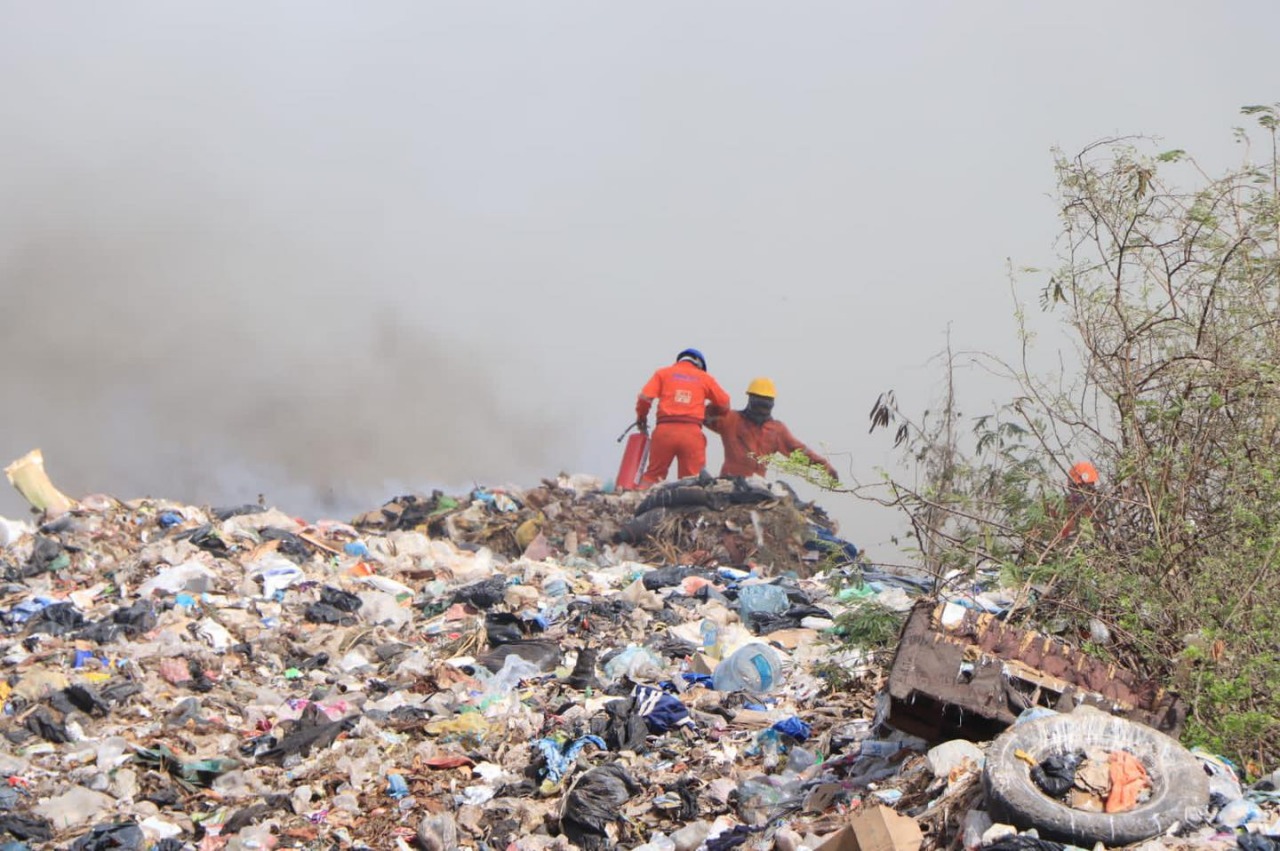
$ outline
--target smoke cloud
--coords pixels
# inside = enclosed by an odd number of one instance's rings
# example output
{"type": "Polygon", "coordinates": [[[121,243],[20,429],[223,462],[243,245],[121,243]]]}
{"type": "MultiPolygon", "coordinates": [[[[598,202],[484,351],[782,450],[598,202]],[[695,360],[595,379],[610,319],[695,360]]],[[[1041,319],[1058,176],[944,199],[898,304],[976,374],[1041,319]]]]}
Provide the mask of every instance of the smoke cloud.
{"type": "MultiPolygon", "coordinates": [[[[165,161],[65,178],[56,173],[8,190],[0,220],[0,281],[4,281],[5,328],[0,340],[6,414],[0,444],[5,461],[39,445],[56,483],[72,494],[103,490],[125,496],[152,494],[196,501],[252,500],[259,492],[297,512],[348,512],[373,505],[396,489],[512,480],[554,471],[556,429],[550,419],[503,404],[498,362],[481,342],[454,340],[430,320],[434,284],[362,259],[377,252],[358,238],[317,239],[326,226],[322,209],[282,217],[245,199],[223,197],[196,173],[163,175],[165,161]]],[[[8,146],[7,157],[39,155],[8,146]]]]}

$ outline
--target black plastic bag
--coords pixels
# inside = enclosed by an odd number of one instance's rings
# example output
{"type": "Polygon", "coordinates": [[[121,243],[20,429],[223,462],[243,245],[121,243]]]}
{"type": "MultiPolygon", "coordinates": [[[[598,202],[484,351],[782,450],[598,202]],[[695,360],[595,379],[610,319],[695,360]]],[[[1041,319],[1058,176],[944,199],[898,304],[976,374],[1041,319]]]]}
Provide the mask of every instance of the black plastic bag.
{"type": "Polygon", "coordinates": [[[143,849],[146,843],[144,834],[138,824],[131,822],[95,826],[89,833],[82,836],[70,846],[71,851],[109,851],[109,849],[143,849]]]}
{"type": "Polygon", "coordinates": [[[205,524],[199,527],[182,532],[174,536],[175,541],[185,539],[198,548],[216,555],[225,556],[230,552],[228,546],[211,524],[205,524]]]}
{"type": "Polygon", "coordinates": [[[118,703],[143,691],[142,685],[133,681],[120,681],[105,686],[100,693],[103,699],[111,703],[118,703]]]}
{"type": "Polygon", "coordinates": [[[356,612],[362,607],[362,600],[356,595],[331,586],[326,586],[321,589],[320,602],[331,606],[341,611],[352,613],[356,612]]]}
{"type": "Polygon", "coordinates": [[[56,719],[46,708],[39,707],[26,718],[24,726],[33,734],[50,743],[59,744],[71,741],[71,737],[64,724],[56,719]]]}
{"type": "Polygon", "coordinates": [[[1236,834],[1237,845],[1244,851],[1280,851],[1280,839],[1260,834],[1245,832],[1236,834]]]}
{"type": "Polygon", "coordinates": [[[313,623],[348,626],[355,624],[357,619],[350,614],[325,603],[313,603],[307,607],[304,613],[304,619],[308,622],[313,623]]]}
{"type": "Polygon", "coordinates": [[[155,627],[157,622],[157,614],[148,600],[139,600],[129,606],[118,608],[111,616],[112,622],[122,626],[126,634],[132,638],[148,631],[155,627]]]}
{"type": "Polygon", "coordinates": [[[689,822],[698,818],[699,812],[698,796],[694,788],[695,779],[691,777],[685,777],[664,787],[666,791],[673,792],[678,795],[681,801],[681,805],[676,815],[676,819],[681,822],[689,822]]]}
{"type": "Polygon", "coordinates": [[[667,509],[659,508],[639,515],[623,524],[615,536],[615,542],[628,543],[638,543],[644,540],[654,533],[671,512],[667,509]]]}
{"type": "Polygon", "coordinates": [[[267,795],[264,800],[258,803],[247,806],[235,812],[227,821],[222,829],[222,834],[233,836],[245,828],[257,823],[270,814],[290,806],[288,796],[281,794],[267,795]]]}
{"type": "Polygon", "coordinates": [[[708,851],[725,851],[744,845],[757,830],[747,825],[736,825],[732,829],[721,834],[714,839],[707,841],[703,847],[708,851]]]}
{"type": "Polygon", "coordinates": [[[813,605],[793,605],[785,612],[777,614],[760,611],[751,612],[749,617],[751,630],[758,635],[762,635],[779,630],[800,628],[804,618],[811,617],[832,618],[831,612],[825,609],[813,605]]]}
{"type": "Polygon", "coordinates": [[[0,817],[0,835],[8,834],[21,841],[47,841],[53,838],[53,830],[50,822],[43,818],[18,814],[9,814],[0,817]]]}
{"type": "Polygon", "coordinates": [[[259,514],[263,513],[268,510],[259,504],[243,504],[238,506],[214,508],[210,511],[218,521],[224,521],[237,516],[259,514]]]}
{"type": "Polygon", "coordinates": [[[94,642],[100,646],[113,643],[125,633],[125,629],[120,625],[105,620],[92,623],[87,627],[76,632],[73,637],[77,640],[94,642]]]}
{"type": "Polygon", "coordinates": [[[1061,799],[1074,786],[1076,770],[1085,756],[1081,752],[1048,757],[1031,770],[1030,775],[1033,782],[1047,795],[1055,799],[1061,799]]]}
{"type": "Polygon", "coordinates": [[[524,636],[520,618],[514,614],[503,612],[492,612],[485,615],[486,636],[490,647],[494,647],[521,640],[524,636]]]}
{"type": "Polygon", "coordinates": [[[92,689],[84,685],[72,685],[62,690],[61,694],[78,710],[90,716],[99,717],[106,716],[110,710],[110,705],[92,689]]]}
{"type": "Polygon", "coordinates": [[[462,603],[470,605],[477,609],[486,610],[503,601],[506,591],[506,578],[500,575],[457,589],[451,599],[451,603],[462,603]]]}
{"type": "Polygon", "coordinates": [[[72,602],[54,604],[46,607],[34,615],[28,622],[27,630],[28,634],[36,634],[43,633],[52,636],[60,636],[79,629],[84,626],[86,622],[84,617],[75,607],[72,602]]]}
{"type": "Polygon", "coordinates": [[[294,533],[287,530],[273,527],[261,529],[260,534],[264,541],[279,541],[277,551],[282,555],[299,564],[308,559],[312,552],[307,542],[294,533]]]}
{"type": "Polygon", "coordinates": [[[538,666],[539,670],[543,672],[553,671],[559,664],[561,657],[561,651],[557,642],[536,639],[510,642],[492,649],[479,658],[479,662],[490,671],[496,673],[501,670],[508,656],[515,655],[538,666]]]}
{"type": "Polygon", "coordinates": [[[64,547],[58,540],[39,535],[36,536],[32,553],[24,567],[15,574],[14,578],[29,578],[52,570],[54,563],[64,551],[64,547]]]}
{"type": "Polygon", "coordinates": [[[320,601],[309,605],[304,612],[304,617],[308,622],[343,625],[351,625],[357,621],[351,614],[360,610],[362,602],[357,595],[327,586],[322,588],[320,601]]]}
{"type": "Polygon", "coordinates": [[[690,507],[706,507],[712,505],[712,494],[704,488],[683,486],[685,487],[666,487],[652,490],[636,508],[634,515],[638,516],[659,508],[690,507]]]}
{"type": "Polygon", "coordinates": [[[309,704],[291,731],[281,739],[276,746],[258,756],[259,761],[270,762],[281,762],[288,756],[297,753],[308,757],[312,750],[326,748],[333,744],[339,734],[354,728],[358,718],[354,715],[332,722],[313,704],[309,704]]]}
{"type": "Polygon", "coordinates": [[[688,576],[700,576],[706,578],[714,578],[714,575],[707,571],[696,568],[684,566],[669,566],[646,572],[641,579],[646,590],[655,591],[665,588],[680,585],[688,576]]]}
{"type": "Polygon", "coordinates": [[[560,828],[572,843],[588,851],[602,851],[613,846],[607,832],[608,825],[620,819],[623,805],[643,789],[620,765],[612,764],[594,768],[582,776],[567,795],[560,828]]]}
{"type": "Polygon", "coordinates": [[[590,724],[591,733],[603,739],[610,751],[630,751],[643,754],[647,749],[648,724],[638,710],[634,697],[623,700],[615,700],[605,704],[603,711],[592,718],[590,724]]]}

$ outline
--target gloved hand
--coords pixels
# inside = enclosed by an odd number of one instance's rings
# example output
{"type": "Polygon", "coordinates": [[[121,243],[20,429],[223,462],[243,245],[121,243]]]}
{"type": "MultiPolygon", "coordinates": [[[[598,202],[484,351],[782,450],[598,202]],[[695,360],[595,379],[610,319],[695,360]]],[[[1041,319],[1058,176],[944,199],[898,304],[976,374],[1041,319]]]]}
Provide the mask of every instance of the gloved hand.
{"type": "Polygon", "coordinates": [[[647,418],[638,418],[636,421],[636,426],[640,433],[648,435],[648,429],[647,418]]]}

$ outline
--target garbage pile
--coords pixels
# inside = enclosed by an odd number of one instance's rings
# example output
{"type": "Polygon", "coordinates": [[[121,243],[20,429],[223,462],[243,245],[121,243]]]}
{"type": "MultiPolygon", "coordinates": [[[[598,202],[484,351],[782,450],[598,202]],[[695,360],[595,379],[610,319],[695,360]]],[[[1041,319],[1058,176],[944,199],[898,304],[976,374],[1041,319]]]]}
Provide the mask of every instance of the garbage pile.
{"type": "Polygon", "coordinates": [[[801,501],[785,483],[703,477],[648,491],[606,492],[597,478],[578,475],[560,477],[528,490],[479,488],[464,500],[436,492],[429,497],[401,496],[353,521],[364,532],[418,531],[469,549],[484,547],[500,557],[539,560],[550,557],[577,565],[603,555],[609,560],[698,566],[722,564],[741,565],[772,576],[790,571],[806,577],[821,563],[844,563],[857,557],[856,547],[836,537],[837,525],[818,505],[801,501]]]}
{"type": "MultiPolygon", "coordinates": [[[[256,504],[213,509],[162,501],[86,497],[30,522],[0,519],[0,702],[0,848],[262,849],[266,848],[701,849],[759,848],[890,851],[959,847],[1050,851],[1086,836],[1029,822],[1020,799],[1032,768],[1060,755],[1049,746],[1078,715],[1031,709],[995,743],[932,742],[886,726],[889,703],[882,659],[844,643],[835,625],[866,600],[909,610],[923,583],[859,565],[817,509],[760,483],[688,482],[642,494],[607,494],[586,477],[563,477],[530,490],[480,490],[465,498],[403,497],[350,523],[302,519],[256,504]]],[[[1243,788],[1223,763],[1203,787],[1164,773],[1178,746],[1156,730],[1097,713],[1145,732],[1124,744],[1151,775],[1146,798],[1125,814],[1080,813],[1085,818],[1144,818],[1176,797],[1180,823],[1231,844],[1230,828],[1250,824],[1249,842],[1280,834],[1274,792],[1243,788]]],[[[1099,749],[1120,735],[1107,726],[1105,741],[1083,737],[1081,750],[1099,749]]],[[[1051,807],[1066,806],[1030,786],[1051,807]]],[[[1202,773],[1205,757],[1185,757],[1202,773]]]]}

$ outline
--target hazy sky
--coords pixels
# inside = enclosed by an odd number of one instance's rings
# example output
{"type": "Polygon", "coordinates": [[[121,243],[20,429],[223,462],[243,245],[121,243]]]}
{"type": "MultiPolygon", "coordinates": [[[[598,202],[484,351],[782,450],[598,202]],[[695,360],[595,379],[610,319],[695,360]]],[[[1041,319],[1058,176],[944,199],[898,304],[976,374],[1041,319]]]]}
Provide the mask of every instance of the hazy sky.
{"type": "MultiPolygon", "coordinates": [[[[867,435],[866,413],[879,390],[894,387],[907,408],[923,409],[938,386],[934,355],[950,329],[955,347],[1011,350],[1007,264],[1047,265],[1056,228],[1050,147],[1073,149],[1108,133],[1152,133],[1220,168],[1241,155],[1230,134],[1241,104],[1280,100],[1275,50],[1280,4],[1163,2],[501,3],[49,3],[0,1],[0,292],[2,296],[0,465],[38,445],[56,482],[73,495],[99,491],[216,503],[266,496],[296,513],[348,515],[405,489],[536,480],[564,469],[612,476],[639,386],[683,346],[698,346],[737,403],[754,374],[779,384],[778,417],[859,480],[890,462],[885,434],[867,435]]],[[[899,523],[890,512],[845,498],[826,500],[852,539],[876,553],[899,523]]],[[[961,387],[976,409],[1000,391],[974,374],[961,387]]],[[[5,486],[0,514],[20,515],[23,503],[5,486]]]]}

